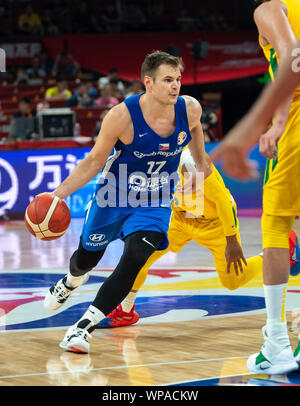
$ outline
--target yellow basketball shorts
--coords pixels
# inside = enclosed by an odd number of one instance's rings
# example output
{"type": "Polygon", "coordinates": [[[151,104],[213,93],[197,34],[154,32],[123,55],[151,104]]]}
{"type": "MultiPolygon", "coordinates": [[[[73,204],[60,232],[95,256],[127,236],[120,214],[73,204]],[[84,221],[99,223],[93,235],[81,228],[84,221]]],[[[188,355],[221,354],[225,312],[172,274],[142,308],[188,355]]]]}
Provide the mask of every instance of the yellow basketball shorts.
{"type": "MultiPolygon", "coordinates": [[[[216,269],[220,280],[224,287],[233,290],[247,283],[256,273],[262,269],[261,257],[252,257],[256,260],[250,260],[250,264],[248,263],[249,272],[246,271],[242,274],[236,275],[232,264],[229,275],[227,272],[227,263],[225,253],[227,244],[222,225],[219,219],[205,222],[200,219],[192,218],[186,218],[185,212],[173,211],[168,234],[169,246],[166,250],[154,252],[149,259],[138,275],[133,286],[132,290],[139,290],[145,282],[149,268],[154,263],[165,254],[170,251],[177,253],[189,242],[193,240],[201,246],[208,248],[213,256],[216,269]]],[[[237,237],[240,244],[241,244],[240,236],[238,232],[237,237]]]]}
{"type": "Polygon", "coordinates": [[[295,216],[300,214],[300,101],[292,103],[286,126],[285,131],[278,143],[278,156],[276,160],[268,160],[266,164],[263,194],[263,210],[266,215],[291,216],[295,216]]]}
{"type": "Polygon", "coordinates": [[[280,216],[268,215],[264,212],[261,219],[262,236],[263,244],[263,248],[284,248],[289,249],[289,236],[296,216],[280,216]]]}

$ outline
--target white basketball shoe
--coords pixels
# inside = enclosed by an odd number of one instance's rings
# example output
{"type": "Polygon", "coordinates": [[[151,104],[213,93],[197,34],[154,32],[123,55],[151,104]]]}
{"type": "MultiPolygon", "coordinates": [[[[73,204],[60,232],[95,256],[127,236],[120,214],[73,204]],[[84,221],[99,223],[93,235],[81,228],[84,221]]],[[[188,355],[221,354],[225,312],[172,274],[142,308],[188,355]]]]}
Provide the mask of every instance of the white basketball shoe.
{"type": "MultiPolygon", "coordinates": [[[[58,282],[51,286],[44,300],[44,306],[47,311],[52,311],[56,310],[64,304],[70,295],[76,288],[71,288],[67,286],[66,285],[67,276],[65,276],[65,277],[59,280],[58,282]]],[[[83,275],[81,284],[78,286],[80,286],[86,282],[87,282],[88,278],[89,278],[89,274],[88,273],[84,275],[83,275]]]]}
{"type": "Polygon", "coordinates": [[[266,330],[266,325],[262,329],[265,341],[259,353],[254,354],[249,357],[247,361],[247,367],[251,373],[260,374],[284,374],[298,369],[298,365],[294,357],[292,349],[290,345],[284,348],[268,337],[266,330]]]}
{"type": "Polygon", "coordinates": [[[91,338],[91,334],[89,334],[87,330],[75,326],[71,326],[67,331],[64,337],[64,338],[59,345],[59,346],[67,351],[78,353],[88,353],[89,351],[90,345],[88,339],[91,338]]]}

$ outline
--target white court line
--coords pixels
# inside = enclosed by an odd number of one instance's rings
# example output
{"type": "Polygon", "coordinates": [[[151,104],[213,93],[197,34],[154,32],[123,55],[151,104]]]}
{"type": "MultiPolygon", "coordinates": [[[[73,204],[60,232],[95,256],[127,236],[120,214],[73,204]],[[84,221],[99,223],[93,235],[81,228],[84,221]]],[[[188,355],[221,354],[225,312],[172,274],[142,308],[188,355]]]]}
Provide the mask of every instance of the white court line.
{"type": "MultiPolygon", "coordinates": [[[[183,361],[162,362],[160,363],[141,364],[135,365],[127,365],[107,367],[99,368],[91,368],[88,372],[93,372],[97,371],[117,369],[123,369],[157,366],[172,365],[187,364],[203,362],[210,362],[230,360],[237,359],[241,359],[248,358],[248,356],[242,356],[240,357],[217,358],[209,359],[203,359],[183,361]]],[[[0,376],[0,379],[8,379],[24,377],[39,376],[58,374],[62,374],[71,373],[70,371],[63,371],[54,371],[41,373],[21,374],[4,376],[0,376]]],[[[82,370],[76,370],[76,373],[83,372],[87,373],[86,368],[82,370]]],[[[212,379],[210,378],[204,378],[207,379],[212,379]]]]}

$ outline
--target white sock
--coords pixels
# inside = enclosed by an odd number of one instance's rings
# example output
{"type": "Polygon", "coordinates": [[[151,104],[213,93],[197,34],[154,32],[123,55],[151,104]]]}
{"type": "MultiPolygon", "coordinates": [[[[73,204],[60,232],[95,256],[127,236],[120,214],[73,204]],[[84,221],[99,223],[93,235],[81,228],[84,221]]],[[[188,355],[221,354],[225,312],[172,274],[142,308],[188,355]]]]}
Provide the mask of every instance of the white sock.
{"type": "Polygon", "coordinates": [[[285,284],[275,285],[264,285],[264,289],[265,299],[267,314],[267,332],[268,336],[279,344],[284,347],[290,344],[287,327],[285,306],[286,302],[286,292],[288,284],[286,282],[285,284]]]}
{"type": "Polygon", "coordinates": [[[92,305],[90,305],[88,309],[81,318],[76,324],[77,327],[84,328],[88,330],[91,327],[97,324],[103,319],[106,317],[101,311],[92,305]],[[87,320],[91,322],[90,323],[84,322],[82,322],[87,320]]]}
{"type": "Polygon", "coordinates": [[[80,276],[76,277],[74,276],[69,272],[68,271],[66,283],[67,286],[72,288],[76,288],[81,285],[83,280],[85,277],[85,275],[80,276]]]}
{"type": "Polygon", "coordinates": [[[134,304],[137,294],[137,292],[130,291],[128,295],[126,297],[121,303],[122,310],[127,313],[129,313],[131,310],[134,304]]]}

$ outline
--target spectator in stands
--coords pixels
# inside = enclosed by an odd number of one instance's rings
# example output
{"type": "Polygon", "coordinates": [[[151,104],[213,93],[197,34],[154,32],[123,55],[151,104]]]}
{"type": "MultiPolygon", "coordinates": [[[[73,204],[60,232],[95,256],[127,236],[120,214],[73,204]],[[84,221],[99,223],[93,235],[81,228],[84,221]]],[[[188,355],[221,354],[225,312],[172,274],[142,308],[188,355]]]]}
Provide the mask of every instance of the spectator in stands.
{"type": "Polygon", "coordinates": [[[105,108],[110,108],[118,104],[119,104],[119,102],[118,98],[114,97],[113,97],[112,93],[111,84],[109,83],[105,85],[102,90],[101,95],[98,99],[95,100],[95,105],[96,107],[105,108]]]}
{"type": "Polygon", "coordinates": [[[124,92],[124,85],[122,81],[120,80],[119,76],[119,72],[117,68],[111,68],[109,72],[109,75],[104,77],[101,77],[98,82],[98,86],[100,90],[101,91],[106,84],[109,83],[110,79],[117,79],[117,87],[119,91],[123,96],[124,92]]]}
{"type": "Polygon", "coordinates": [[[16,73],[16,77],[14,81],[14,85],[18,85],[29,84],[29,77],[26,71],[23,67],[18,67],[16,73]]]}
{"type": "Polygon", "coordinates": [[[41,83],[43,80],[47,75],[45,69],[41,66],[39,57],[38,56],[34,56],[32,60],[32,62],[31,67],[27,68],[26,72],[30,80],[30,82],[32,85],[34,80],[35,82],[36,83],[41,83]],[[39,80],[39,82],[36,81],[39,80]]]}
{"type": "Polygon", "coordinates": [[[36,109],[34,108],[33,110],[31,107],[31,103],[30,99],[26,97],[22,97],[19,101],[18,106],[18,110],[14,113],[13,118],[30,118],[35,116],[36,114],[36,109]]]}
{"type": "Polygon", "coordinates": [[[146,20],[145,16],[141,9],[134,2],[130,1],[124,8],[122,14],[122,23],[123,31],[128,32],[137,32],[144,31],[146,20]]]}
{"type": "Polygon", "coordinates": [[[109,81],[109,82],[111,89],[112,96],[116,98],[120,101],[120,100],[124,99],[124,91],[122,92],[121,93],[118,87],[118,79],[114,78],[111,78],[109,81]]]}
{"type": "Polygon", "coordinates": [[[121,16],[114,3],[108,3],[104,9],[101,14],[101,21],[104,28],[105,32],[110,33],[120,33],[121,29],[121,20],[122,22],[121,16]]]}
{"type": "Polygon", "coordinates": [[[0,73],[0,81],[2,86],[3,86],[14,83],[16,79],[16,70],[14,66],[8,66],[10,67],[6,67],[6,72],[4,72],[0,73]]]}
{"type": "Polygon", "coordinates": [[[55,76],[73,77],[77,75],[80,69],[80,65],[74,60],[73,56],[65,52],[60,53],[62,54],[58,54],[55,60],[52,71],[52,75],[55,76]]]}
{"type": "Polygon", "coordinates": [[[18,21],[18,27],[19,31],[23,34],[32,35],[43,35],[43,28],[40,16],[35,12],[34,12],[32,7],[31,5],[27,5],[25,12],[20,15],[18,21]]]}
{"type": "Polygon", "coordinates": [[[50,104],[46,101],[44,101],[39,103],[38,102],[36,109],[37,114],[38,114],[42,111],[46,109],[49,109],[50,108],[50,104]]]}
{"type": "Polygon", "coordinates": [[[90,97],[89,92],[88,94],[89,90],[86,83],[85,82],[81,82],[73,94],[71,98],[68,99],[67,104],[68,107],[91,107],[94,105],[94,101],[92,97],[90,97]]]}
{"type": "Polygon", "coordinates": [[[88,94],[92,99],[96,99],[98,96],[98,92],[96,88],[93,83],[93,79],[91,78],[86,78],[85,81],[87,89],[88,94]]]}
{"type": "Polygon", "coordinates": [[[126,92],[125,93],[125,98],[127,98],[133,95],[135,95],[140,94],[144,92],[144,87],[140,80],[139,79],[135,79],[131,82],[130,82],[126,92]]]}
{"type": "Polygon", "coordinates": [[[72,93],[68,88],[68,84],[65,78],[59,78],[58,77],[56,86],[48,88],[45,94],[45,98],[49,100],[66,100],[72,97],[72,93]]]}

